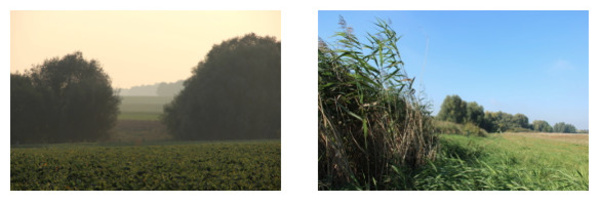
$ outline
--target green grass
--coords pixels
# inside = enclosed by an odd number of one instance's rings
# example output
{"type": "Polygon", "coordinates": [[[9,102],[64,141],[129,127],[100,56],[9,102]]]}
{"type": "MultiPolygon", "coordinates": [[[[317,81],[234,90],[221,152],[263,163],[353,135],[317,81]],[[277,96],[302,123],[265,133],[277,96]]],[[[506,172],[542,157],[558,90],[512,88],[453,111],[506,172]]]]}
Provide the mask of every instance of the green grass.
{"type": "Polygon", "coordinates": [[[132,112],[127,112],[125,113],[120,113],[117,118],[119,120],[135,120],[154,121],[158,121],[160,116],[160,113],[156,113],[132,112]]]}
{"type": "Polygon", "coordinates": [[[436,161],[423,168],[412,176],[412,180],[409,184],[399,185],[402,189],[421,190],[589,190],[588,144],[562,141],[528,136],[526,132],[521,134],[492,134],[488,137],[472,137],[457,135],[442,135],[440,140],[441,144],[441,151],[436,161]]]}
{"type": "Polygon", "coordinates": [[[117,144],[64,144],[33,146],[25,148],[11,148],[11,190],[280,190],[280,151],[280,141],[254,141],[252,142],[171,142],[158,145],[141,145],[137,146],[117,144]]]}
{"type": "Polygon", "coordinates": [[[119,120],[159,120],[159,116],[163,111],[163,106],[171,101],[174,97],[154,96],[122,96],[122,101],[119,108],[120,109],[120,113],[118,117],[119,120]]]}

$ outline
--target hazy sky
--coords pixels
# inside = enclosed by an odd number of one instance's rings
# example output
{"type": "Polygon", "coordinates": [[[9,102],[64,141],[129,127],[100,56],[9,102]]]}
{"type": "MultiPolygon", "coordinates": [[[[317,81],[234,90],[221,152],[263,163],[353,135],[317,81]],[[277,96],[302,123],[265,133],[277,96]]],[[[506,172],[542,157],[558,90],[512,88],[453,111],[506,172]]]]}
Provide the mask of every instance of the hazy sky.
{"type": "Polygon", "coordinates": [[[281,11],[11,11],[10,18],[10,69],[11,73],[24,70],[41,63],[46,59],[63,56],[80,50],[86,60],[94,59],[100,62],[102,68],[111,78],[114,87],[127,88],[132,86],[160,82],[172,82],[190,77],[191,71],[213,46],[227,39],[253,32],[261,36],[273,36],[281,41],[281,11]]]}
{"type": "Polygon", "coordinates": [[[392,28],[403,36],[399,42],[400,52],[409,76],[416,76],[416,84],[422,89],[433,104],[433,110],[436,115],[446,95],[458,94],[465,101],[474,101],[483,106],[486,111],[501,111],[513,114],[522,113],[528,116],[530,124],[533,120],[545,120],[552,124],[562,121],[575,125],[579,129],[588,129],[589,92],[588,11],[381,11],[377,12],[355,11],[319,11],[318,36],[327,41],[334,41],[331,37],[339,28],[338,21],[341,14],[361,39],[368,32],[374,32],[375,28],[373,24],[378,17],[384,20],[390,20],[392,28]]]}

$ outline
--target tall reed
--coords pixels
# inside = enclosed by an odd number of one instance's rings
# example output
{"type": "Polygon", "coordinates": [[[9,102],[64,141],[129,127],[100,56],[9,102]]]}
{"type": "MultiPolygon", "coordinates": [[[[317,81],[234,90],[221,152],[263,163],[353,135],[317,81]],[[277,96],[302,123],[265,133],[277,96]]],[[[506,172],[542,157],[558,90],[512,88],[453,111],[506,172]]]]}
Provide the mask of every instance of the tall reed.
{"type": "Polygon", "coordinates": [[[415,94],[413,84],[415,79],[408,76],[396,44],[400,38],[385,21],[377,19],[377,32],[373,34],[367,33],[366,43],[362,43],[353,32],[352,28],[346,26],[344,19],[340,18],[341,31],[335,34],[336,40],[335,47],[331,47],[320,39],[318,52],[319,60],[319,94],[318,98],[319,130],[319,189],[356,189],[386,189],[385,184],[389,179],[390,175],[397,174],[397,165],[410,169],[424,164],[429,160],[434,160],[437,145],[437,137],[433,133],[433,128],[427,107],[415,94]]]}

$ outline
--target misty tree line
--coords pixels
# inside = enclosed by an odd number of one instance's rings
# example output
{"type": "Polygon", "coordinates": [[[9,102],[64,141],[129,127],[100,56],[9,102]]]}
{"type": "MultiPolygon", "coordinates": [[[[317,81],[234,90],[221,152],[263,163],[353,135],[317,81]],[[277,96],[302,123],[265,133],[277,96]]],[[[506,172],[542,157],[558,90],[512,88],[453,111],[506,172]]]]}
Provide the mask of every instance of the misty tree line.
{"type": "Polygon", "coordinates": [[[128,89],[121,89],[119,92],[120,95],[125,96],[174,96],[180,92],[184,88],[183,84],[184,80],[179,80],[179,81],[167,83],[168,82],[163,82],[150,85],[146,85],[134,86],[128,89]]]}
{"type": "MultiPolygon", "coordinates": [[[[214,46],[204,59],[193,70],[193,76],[184,81],[184,88],[171,103],[165,106],[161,120],[176,139],[203,140],[244,139],[259,139],[280,138],[281,85],[280,81],[281,43],[273,37],[261,37],[252,33],[231,39],[214,46]]],[[[80,51],[60,58],[53,58],[22,73],[11,73],[11,144],[98,141],[110,138],[112,129],[116,123],[119,110],[120,98],[111,86],[110,78],[102,69],[96,60],[85,61],[80,51]]],[[[163,88],[168,86],[161,84],[163,88]]]]}
{"type": "Polygon", "coordinates": [[[496,112],[484,111],[484,108],[475,102],[468,102],[464,101],[457,95],[447,95],[443,102],[440,110],[436,117],[438,120],[454,122],[460,124],[472,124],[484,129],[488,132],[505,132],[509,131],[516,132],[527,132],[531,131],[542,132],[574,133],[578,132],[574,125],[563,122],[559,122],[552,126],[547,122],[543,120],[535,120],[530,124],[527,116],[520,113],[514,115],[500,111],[496,112]]]}

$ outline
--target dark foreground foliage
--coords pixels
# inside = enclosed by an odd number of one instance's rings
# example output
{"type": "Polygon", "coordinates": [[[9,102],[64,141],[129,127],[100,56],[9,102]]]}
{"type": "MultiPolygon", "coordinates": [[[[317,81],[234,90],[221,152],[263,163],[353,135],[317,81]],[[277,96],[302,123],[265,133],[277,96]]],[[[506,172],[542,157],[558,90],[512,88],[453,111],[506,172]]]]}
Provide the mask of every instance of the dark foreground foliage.
{"type": "Polygon", "coordinates": [[[412,87],[414,80],[406,74],[400,55],[396,45],[400,37],[384,21],[377,22],[378,32],[367,37],[368,43],[361,43],[349,27],[345,27],[345,21],[341,18],[342,32],[337,33],[338,39],[334,49],[320,40],[318,49],[319,63],[318,69],[319,77],[318,117],[319,133],[318,143],[319,189],[390,189],[392,179],[398,171],[397,165],[409,170],[425,164],[427,160],[434,159],[437,144],[428,110],[415,95],[415,91],[412,87]]]}
{"type": "Polygon", "coordinates": [[[280,138],[281,121],[281,85],[280,81],[281,65],[281,43],[272,37],[261,37],[254,34],[249,34],[244,36],[231,39],[214,46],[204,59],[193,70],[193,76],[184,82],[184,88],[171,103],[165,106],[162,120],[175,138],[181,139],[204,140],[249,139],[280,138]]]}
{"type": "Polygon", "coordinates": [[[26,148],[11,148],[11,190],[280,190],[280,165],[280,141],[258,141],[253,142],[205,143],[178,143],[161,145],[139,146],[95,146],[73,145],[53,145],[44,147],[26,148]]]}

